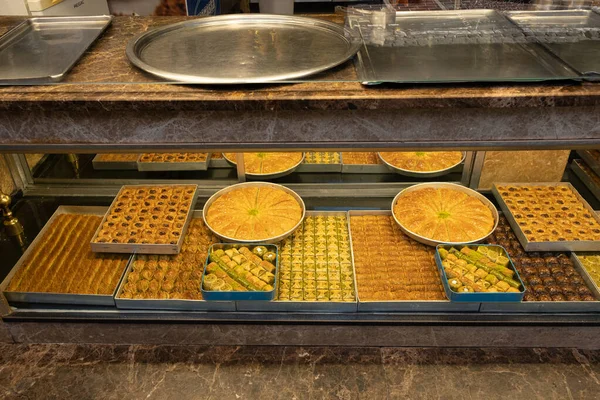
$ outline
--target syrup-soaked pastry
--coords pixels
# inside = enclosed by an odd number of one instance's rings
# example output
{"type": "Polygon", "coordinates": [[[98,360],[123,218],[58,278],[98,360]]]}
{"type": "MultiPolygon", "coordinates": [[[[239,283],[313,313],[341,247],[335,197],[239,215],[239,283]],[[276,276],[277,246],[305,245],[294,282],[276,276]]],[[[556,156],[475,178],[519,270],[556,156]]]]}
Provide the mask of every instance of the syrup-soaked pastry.
{"type": "MultiPolygon", "coordinates": [[[[259,152],[257,153],[243,153],[245,172],[248,174],[258,175],[273,174],[287,171],[296,166],[302,161],[304,154],[300,152],[259,152]]],[[[224,157],[231,162],[235,164],[236,162],[236,153],[224,153],[224,157]]]]}
{"type": "MultiPolygon", "coordinates": [[[[113,294],[127,264],[128,256],[118,255],[96,254],[90,250],[89,243],[102,220],[99,216],[76,214],[59,214],[48,228],[39,242],[10,281],[7,291],[12,292],[33,292],[44,293],[112,295],[113,294]]],[[[109,236],[105,239],[112,240],[109,236]]]]}
{"type": "Polygon", "coordinates": [[[342,160],[344,164],[355,165],[376,165],[381,163],[376,153],[372,152],[342,152],[342,160]]]}
{"type": "Polygon", "coordinates": [[[206,162],[208,158],[208,153],[200,152],[195,153],[145,153],[140,156],[139,161],[143,163],[197,163],[206,162]]]}
{"type": "Polygon", "coordinates": [[[386,162],[395,167],[403,170],[415,172],[431,172],[449,169],[459,164],[462,160],[463,156],[462,152],[456,151],[440,151],[438,152],[383,152],[379,153],[380,157],[386,162]]]}
{"type": "Polygon", "coordinates": [[[341,154],[337,152],[305,152],[305,158],[304,163],[309,164],[341,164],[341,154]]]}

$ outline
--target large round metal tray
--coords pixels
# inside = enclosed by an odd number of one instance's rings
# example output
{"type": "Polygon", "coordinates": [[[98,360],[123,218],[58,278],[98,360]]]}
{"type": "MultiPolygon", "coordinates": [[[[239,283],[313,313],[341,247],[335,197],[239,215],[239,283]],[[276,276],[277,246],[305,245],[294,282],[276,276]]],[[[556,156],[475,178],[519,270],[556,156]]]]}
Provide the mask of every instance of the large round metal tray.
{"type": "Polygon", "coordinates": [[[457,167],[464,162],[466,156],[466,152],[462,152],[462,156],[461,160],[457,163],[447,168],[441,170],[421,172],[408,170],[397,167],[391,164],[384,159],[380,152],[377,152],[378,156],[382,163],[386,165],[392,171],[402,175],[410,177],[423,178],[432,178],[442,176],[452,172],[457,167]]]}
{"type": "Polygon", "coordinates": [[[235,14],[195,19],[157,28],[140,35],[130,41],[126,51],[127,57],[137,67],[155,76],[171,81],[196,84],[242,84],[292,80],[324,71],[345,62],[356,54],[360,45],[344,27],[331,22],[310,18],[262,14],[235,14]]]}
{"type": "MultiPolygon", "coordinates": [[[[245,176],[249,179],[258,180],[266,180],[279,178],[290,174],[300,167],[300,166],[304,161],[305,157],[305,153],[302,153],[302,157],[298,163],[289,168],[285,170],[274,173],[266,174],[261,174],[251,173],[245,172],[245,176]]],[[[237,162],[234,160],[232,160],[225,155],[228,153],[223,153],[224,159],[232,165],[237,167],[237,162]]]]}
{"type": "Polygon", "coordinates": [[[210,197],[203,209],[203,219],[208,229],[221,239],[228,243],[267,244],[275,244],[283,240],[292,234],[301,226],[306,214],[306,208],[303,200],[297,193],[286,187],[281,185],[265,182],[247,182],[233,185],[220,190],[210,197]],[[243,187],[273,187],[284,191],[296,199],[302,208],[302,215],[300,220],[293,228],[279,236],[260,240],[252,240],[232,238],[221,234],[211,227],[206,218],[209,209],[216,199],[227,193],[243,187]]]}
{"type": "Polygon", "coordinates": [[[408,236],[421,243],[432,246],[436,246],[440,244],[446,244],[453,245],[477,243],[483,241],[494,232],[497,227],[499,220],[499,213],[495,206],[485,197],[479,193],[473,190],[460,185],[449,183],[439,183],[424,183],[411,186],[403,190],[394,197],[391,207],[393,218],[403,232],[408,236]],[[401,196],[416,190],[424,189],[425,188],[447,188],[463,192],[480,200],[491,210],[494,220],[494,225],[491,231],[484,236],[468,242],[446,242],[430,239],[417,234],[406,228],[401,224],[394,213],[394,206],[401,196]]]}

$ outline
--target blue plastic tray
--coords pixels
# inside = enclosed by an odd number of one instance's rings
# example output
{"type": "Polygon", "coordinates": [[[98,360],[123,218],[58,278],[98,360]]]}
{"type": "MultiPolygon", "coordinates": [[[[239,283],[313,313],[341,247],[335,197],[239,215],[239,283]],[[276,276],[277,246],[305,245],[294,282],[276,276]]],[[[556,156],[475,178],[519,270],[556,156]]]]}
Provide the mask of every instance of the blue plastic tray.
{"type": "Polygon", "coordinates": [[[449,299],[454,302],[476,302],[480,303],[499,302],[521,302],[525,293],[525,286],[508,253],[504,247],[496,245],[488,245],[476,244],[474,245],[439,245],[436,247],[435,258],[438,269],[442,277],[442,283],[449,299]],[[479,292],[465,293],[459,293],[452,290],[448,283],[448,279],[442,265],[442,261],[439,252],[439,248],[449,249],[453,247],[457,248],[461,248],[466,246],[475,249],[480,246],[497,247],[501,248],[506,256],[509,260],[509,268],[515,272],[515,280],[521,284],[522,291],[518,293],[483,293],[479,292]]]}
{"type": "Polygon", "coordinates": [[[277,245],[269,244],[260,245],[276,253],[275,272],[274,290],[266,292],[264,291],[257,291],[239,292],[233,291],[229,292],[217,291],[208,291],[203,289],[204,278],[206,274],[206,269],[210,261],[210,255],[213,250],[246,247],[251,248],[251,249],[259,245],[255,244],[233,244],[220,243],[210,246],[202,277],[201,286],[201,290],[204,300],[211,301],[236,301],[249,300],[270,301],[274,299],[276,293],[278,280],[279,258],[279,250],[277,245]]]}

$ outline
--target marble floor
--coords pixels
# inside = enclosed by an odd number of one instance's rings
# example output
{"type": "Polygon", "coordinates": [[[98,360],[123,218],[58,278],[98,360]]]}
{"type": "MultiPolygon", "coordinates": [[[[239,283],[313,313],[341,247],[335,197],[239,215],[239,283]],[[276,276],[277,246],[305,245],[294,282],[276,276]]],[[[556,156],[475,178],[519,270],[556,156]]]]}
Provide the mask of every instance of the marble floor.
{"type": "Polygon", "coordinates": [[[518,397],[525,399],[596,399],[600,390],[600,352],[568,349],[446,349],[424,348],[263,347],[257,346],[234,347],[90,345],[24,345],[0,344],[0,399],[178,399],[396,399],[509,399],[518,397]]]}

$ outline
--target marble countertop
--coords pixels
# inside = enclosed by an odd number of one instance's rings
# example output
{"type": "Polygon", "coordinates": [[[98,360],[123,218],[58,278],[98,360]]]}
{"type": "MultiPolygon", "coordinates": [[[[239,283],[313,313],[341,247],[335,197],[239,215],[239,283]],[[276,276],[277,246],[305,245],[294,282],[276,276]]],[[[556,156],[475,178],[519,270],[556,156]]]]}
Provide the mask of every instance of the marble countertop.
{"type": "MultiPolygon", "coordinates": [[[[216,87],[162,84],[131,65],[126,58],[125,49],[128,41],[136,35],[151,28],[180,21],[187,17],[115,17],[112,24],[104,34],[81,59],[61,84],[44,86],[22,86],[0,87],[0,108],[17,105],[21,108],[36,102],[38,106],[69,102],[137,103],[150,102],[193,102],[194,109],[200,107],[206,110],[332,110],[476,107],[504,108],[510,107],[583,106],[594,106],[600,104],[600,84],[563,82],[550,84],[484,85],[381,85],[367,88],[358,82],[352,61],[330,71],[319,75],[313,81],[293,84],[271,84],[247,86],[216,87]]],[[[13,17],[0,17],[0,34],[4,33],[23,19],[13,17]]],[[[344,20],[338,15],[312,15],[340,23],[344,20]]]]}

